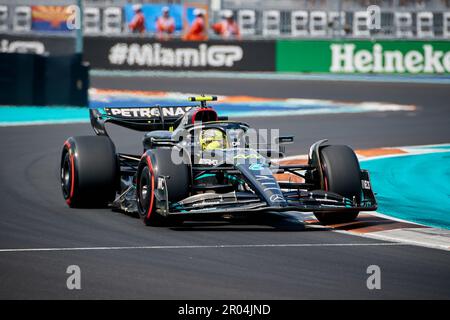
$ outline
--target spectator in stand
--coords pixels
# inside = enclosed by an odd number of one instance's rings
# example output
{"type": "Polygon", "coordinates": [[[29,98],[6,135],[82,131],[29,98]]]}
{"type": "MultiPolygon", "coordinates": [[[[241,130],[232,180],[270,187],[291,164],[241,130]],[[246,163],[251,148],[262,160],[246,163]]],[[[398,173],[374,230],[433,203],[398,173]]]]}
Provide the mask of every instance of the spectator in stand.
{"type": "Polygon", "coordinates": [[[207,37],[205,23],[205,12],[203,9],[197,8],[194,11],[195,19],[194,21],[185,35],[184,34],[183,40],[190,41],[203,41],[207,40],[207,37]]]}
{"type": "Polygon", "coordinates": [[[139,3],[133,6],[133,9],[135,13],[135,14],[132,20],[129,24],[129,28],[132,33],[144,33],[145,31],[145,18],[142,12],[142,7],[139,3]]]}
{"type": "Polygon", "coordinates": [[[158,18],[156,22],[157,38],[160,40],[168,40],[172,37],[171,36],[175,30],[175,21],[171,16],[170,18],[169,8],[166,6],[162,8],[162,15],[158,18]]]}
{"type": "Polygon", "coordinates": [[[233,17],[233,12],[230,10],[225,10],[223,13],[222,20],[219,22],[213,25],[212,28],[216,34],[219,34],[222,38],[227,39],[233,38],[238,39],[240,39],[240,33],[238,24],[236,22],[233,17]]]}

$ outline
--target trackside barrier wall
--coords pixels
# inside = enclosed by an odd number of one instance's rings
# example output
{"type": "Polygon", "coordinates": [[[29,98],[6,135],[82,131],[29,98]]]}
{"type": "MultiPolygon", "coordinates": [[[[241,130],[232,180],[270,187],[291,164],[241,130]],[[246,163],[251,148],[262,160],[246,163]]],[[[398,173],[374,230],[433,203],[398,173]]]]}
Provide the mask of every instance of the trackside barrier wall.
{"type": "Polygon", "coordinates": [[[202,70],[221,71],[266,71],[320,73],[360,73],[405,74],[450,74],[450,41],[440,40],[384,40],[380,41],[360,40],[292,40],[262,41],[224,41],[214,40],[203,42],[185,42],[177,40],[159,42],[149,38],[121,37],[85,37],[85,57],[95,69],[130,70],[187,70],[198,71],[202,70]]]}
{"type": "Polygon", "coordinates": [[[99,69],[132,70],[184,70],[201,71],[205,70],[226,71],[275,71],[275,41],[229,41],[213,40],[202,42],[187,42],[178,40],[164,41],[158,41],[152,38],[134,37],[96,37],[85,36],[84,41],[84,54],[85,60],[89,61],[92,68],[99,69]]]}
{"type": "Polygon", "coordinates": [[[426,40],[422,41],[398,40],[373,41],[367,40],[344,40],[340,41],[326,40],[279,40],[276,44],[276,70],[280,72],[332,73],[343,73],[347,74],[360,73],[407,74],[450,74],[450,41],[440,41],[426,40]]]}
{"type": "Polygon", "coordinates": [[[66,55],[75,53],[75,38],[67,35],[61,35],[53,36],[41,34],[38,35],[31,33],[16,34],[3,32],[4,33],[0,33],[0,52],[8,52],[33,53],[42,54],[47,51],[51,55],[66,55]]]}
{"type": "Polygon", "coordinates": [[[88,106],[89,74],[89,64],[83,63],[81,55],[54,56],[25,53],[0,53],[0,105],[55,105],[88,106]]]}
{"type": "Polygon", "coordinates": [[[32,105],[34,100],[34,83],[35,58],[33,54],[12,54],[0,53],[0,104],[7,105],[32,105]]]}
{"type": "MultiPolygon", "coordinates": [[[[390,74],[450,74],[450,40],[404,40],[328,39],[287,39],[260,41],[255,40],[231,41],[212,40],[203,42],[185,42],[180,40],[160,41],[150,37],[120,36],[107,37],[91,35],[84,38],[84,60],[89,62],[94,69],[123,70],[222,71],[252,71],[350,74],[354,73],[367,74],[373,73],[390,74]]],[[[49,52],[50,56],[74,53],[74,38],[60,36],[56,37],[29,35],[0,35],[0,52],[29,52],[38,53],[49,52]]]]}

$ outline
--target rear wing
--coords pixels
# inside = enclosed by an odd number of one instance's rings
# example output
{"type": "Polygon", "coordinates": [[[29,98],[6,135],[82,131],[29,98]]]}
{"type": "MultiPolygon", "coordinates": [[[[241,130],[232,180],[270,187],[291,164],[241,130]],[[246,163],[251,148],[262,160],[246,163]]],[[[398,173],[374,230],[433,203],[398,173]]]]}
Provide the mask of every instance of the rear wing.
{"type": "Polygon", "coordinates": [[[105,127],[105,123],[111,123],[134,130],[140,131],[169,130],[177,125],[178,123],[189,110],[190,110],[199,106],[192,105],[190,106],[162,106],[140,107],[122,107],[100,108],[90,108],[90,120],[93,128],[97,135],[107,135],[105,127]]]}

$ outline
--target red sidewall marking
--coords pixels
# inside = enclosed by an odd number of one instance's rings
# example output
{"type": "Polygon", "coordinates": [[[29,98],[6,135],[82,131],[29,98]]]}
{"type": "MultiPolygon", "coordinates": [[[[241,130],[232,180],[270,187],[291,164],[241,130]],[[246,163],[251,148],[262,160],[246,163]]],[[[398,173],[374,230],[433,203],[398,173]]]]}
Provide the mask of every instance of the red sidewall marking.
{"type": "Polygon", "coordinates": [[[68,199],[66,199],[66,203],[69,205],[70,205],[73,197],[74,191],[75,174],[74,167],[74,155],[72,151],[71,150],[71,146],[69,142],[67,140],[64,145],[67,147],[70,156],[71,170],[71,187],[68,199]]]}
{"type": "Polygon", "coordinates": [[[152,213],[154,197],[154,175],[152,163],[150,158],[147,154],[146,159],[149,169],[151,176],[151,194],[149,207],[147,213],[147,219],[149,219],[152,213]]]}
{"type": "Polygon", "coordinates": [[[325,170],[324,171],[324,167],[322,164],[322,171],[324,182],[324,187],[325,191],[328,191],[328,182],[325,170]]]}

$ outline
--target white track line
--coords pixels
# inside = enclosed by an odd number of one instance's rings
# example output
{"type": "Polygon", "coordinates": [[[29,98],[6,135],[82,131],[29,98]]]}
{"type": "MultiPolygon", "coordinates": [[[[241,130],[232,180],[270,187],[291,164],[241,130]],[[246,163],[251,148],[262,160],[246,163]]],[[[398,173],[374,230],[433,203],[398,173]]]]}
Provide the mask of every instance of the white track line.
{"type": "MultiPolygon", "coordinates": [[[[383,241],[395,241],[399,245],[401,244],[406,245],[422,247],[426,248],[437,249],[446,251],[450,251],[450,245],[446,245],[435,243],[431,241],[421,241],[420,238],[412,239],[406,239],[401,235],[396,236],[383,234],[383,232],[361,233],[353,233],[348,231],[340,230],[332,230],[332,232],[349,235],[353,235],[365,238],[373,239],[383,241]]],[[[405,229],[396,229],[400,232],[405,229]]]]}
{"type": "Polygon", "coordinates": [[[433,84],[446,85],[450,84],[450,78],[446,77],[432,76],[418,76],[374,75],[360,75],[338,74],[316,74],[261,72],[238,72],[216,71],[191,71],[187,72],[171,71],[159,71],[143,70],[139,71],[131,70],[116,70],[94,69],[89,71],[91,76],[104,77],[149,77],[153,78],[157,77],[180,78],[203,78],[238,79],[261,80],[283,80],[330,81],[370,82],[395,83],[410,83],[433,84]]]}
{"type": "Polygon", "coordinates": [[[341,247],[364,246],[398,246],[407,245],[407,244],[396,242],[378,242],[374,243],[312,243],[308,244],[304,243],[298,244],[248,244],[226,245],[203,245],[181,246],[127,246],[95,247],[51,248],[22,248],[0,249],[0,253],[17,252],[41,252],[50,251],[54,252],[63,251],[81,251],[104,250],[137,250],[142,249],[146,250],[153,249],[211,249],[234,248],[264,248],[271,247],[275,248],[280,247],[341,247]]]}
{"type": "Polygon", "coordinates": [[[413,225],[422,226],[422,227],[431,228],[430,226],[416,222],[406,220],[391,216],[375,211],[365,211],[367,212],[362,212],[360,213],[365,213],[373,216],[378,217],[385,219],[413,225]]]}
{"type": "Polygon", "coordinates": [[[63,120],[59,121],[59,120],[54,121],[50,120],[40,121],[35,121],[13,122],[0,122],[0,127],[9,127],[28,126],[40,126],[57,125],[76,124],[80,124],[89,123],[89,119],[82,120],[78,119],[73,119],[75,120],[66,119],[68,120],[63,120]]]}

